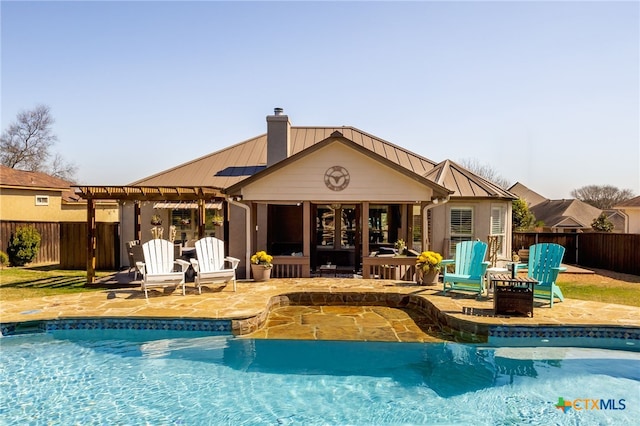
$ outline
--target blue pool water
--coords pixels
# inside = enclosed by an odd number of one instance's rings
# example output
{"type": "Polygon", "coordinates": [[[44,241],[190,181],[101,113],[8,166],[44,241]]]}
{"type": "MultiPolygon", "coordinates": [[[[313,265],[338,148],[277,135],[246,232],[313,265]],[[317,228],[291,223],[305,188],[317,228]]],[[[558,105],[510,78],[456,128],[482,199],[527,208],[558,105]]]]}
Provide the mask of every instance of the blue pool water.
{"type": "Polygon", "coordinates": [[[221,336],[198,337],[126,331],[102,332],[70,331],[0,338],[0,424],[63,425],[197,425],[218,424],[241,425],[340,425],[421,424],[502,425],[530,424],[551,425],[636,425],[640,414],[640,352],[576,348],[496,348],[453,343],[424,344],[414,343],[252,340],[221,336]],[[576,405],[565,412],[555,407],[560,398],[576,405]]]}

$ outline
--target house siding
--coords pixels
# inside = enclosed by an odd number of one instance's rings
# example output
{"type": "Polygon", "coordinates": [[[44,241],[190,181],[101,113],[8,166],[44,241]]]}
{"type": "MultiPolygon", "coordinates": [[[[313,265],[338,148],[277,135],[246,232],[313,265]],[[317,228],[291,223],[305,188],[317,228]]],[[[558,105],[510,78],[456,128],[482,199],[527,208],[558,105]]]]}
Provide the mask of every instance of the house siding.
{"type": "Polygon", "coordinates": [[[242,190],[244,200],[267,201],[285,200],[294,201],[306,200],[323,201],[347,201],[360,200],[396,202],[421,200],[428,201],[434,193],[431,189],[399,172],[387,167],[381,167],[379,162],[341,143],[336,142],[328,145],[309,155],[259,180],[246,185],[242,190]],[[348,186],[343,191],[333,191],[324,184],[324,173],[332,166],[342,166],[348,170],[350,178],[348,186]]]}

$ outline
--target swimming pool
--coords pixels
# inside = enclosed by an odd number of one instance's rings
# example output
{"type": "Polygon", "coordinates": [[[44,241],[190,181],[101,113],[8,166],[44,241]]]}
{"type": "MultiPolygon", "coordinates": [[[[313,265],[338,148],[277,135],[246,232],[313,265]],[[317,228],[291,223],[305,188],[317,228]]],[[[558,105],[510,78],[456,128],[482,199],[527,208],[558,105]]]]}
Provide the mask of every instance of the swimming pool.
{"type": "Polygon", "coordinates": [[[4,424],[128,424],[179,424],[186,425],[219,424],[247,425],[270,424],[545,424],[634,424],[640,414],[640,352],[576,348],[499,348],[453,343],[408,343],[266,340],[255,340],[221,336],[199,336],[195,333],[120,330],[96,331],[72,331],[0,338],[0,421],[4,424]],[[555,408],[568,404],[566,409],[555,408]]]}

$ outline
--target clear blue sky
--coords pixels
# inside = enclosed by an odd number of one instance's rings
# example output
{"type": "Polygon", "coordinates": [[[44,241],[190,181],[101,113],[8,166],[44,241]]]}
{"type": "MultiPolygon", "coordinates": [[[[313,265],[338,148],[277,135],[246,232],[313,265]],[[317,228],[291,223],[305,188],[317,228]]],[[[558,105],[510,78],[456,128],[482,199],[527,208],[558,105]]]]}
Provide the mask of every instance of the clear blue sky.
{"type": "Polygon", "coordinates": [[[294,125],[353,126],[436,161],[476,159],[512,182],[519,181],[548,198],[569,198],[571,190],[590,184],[610,184],[640,194],[640,9],[638,1],[616,2],[215,2],[1,2],[2,69],[1,80],[2,131],[21,111],[42,103],[50,106],[56,121],[53,129],[60,139],[54,150],[78,166],[78,183],[91,185],[126,184],[266,132],[265,116],[282,106],[294,125]]]}

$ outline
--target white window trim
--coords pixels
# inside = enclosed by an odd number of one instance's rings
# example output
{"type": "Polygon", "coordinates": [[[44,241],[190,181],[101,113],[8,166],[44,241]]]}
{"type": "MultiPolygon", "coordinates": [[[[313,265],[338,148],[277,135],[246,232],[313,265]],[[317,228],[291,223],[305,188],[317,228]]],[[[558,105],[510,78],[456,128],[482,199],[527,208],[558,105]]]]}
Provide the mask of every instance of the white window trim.
{"type": "Polygon", "coordinates": [[[49,204],[49,196],[47,195],[36,195],[35,198],[35,205],[38,206],[48,206],[49,204]]]}
{"type": "Polygon", "coordinates": [[[492,236],[503,237],[498,241],[501,241],[497,253],[498,257],[504,257],[505,255],[506,244],[507,220],[506,216],[507,212],[506,206],[498,204],[491,204],[490,227],[490,231],[492,236]],[[493,216],[494,210],[499,210],[499,215],[502,227],[502,231],[497,233],[494,232],[494,214],[493,216]]]}

